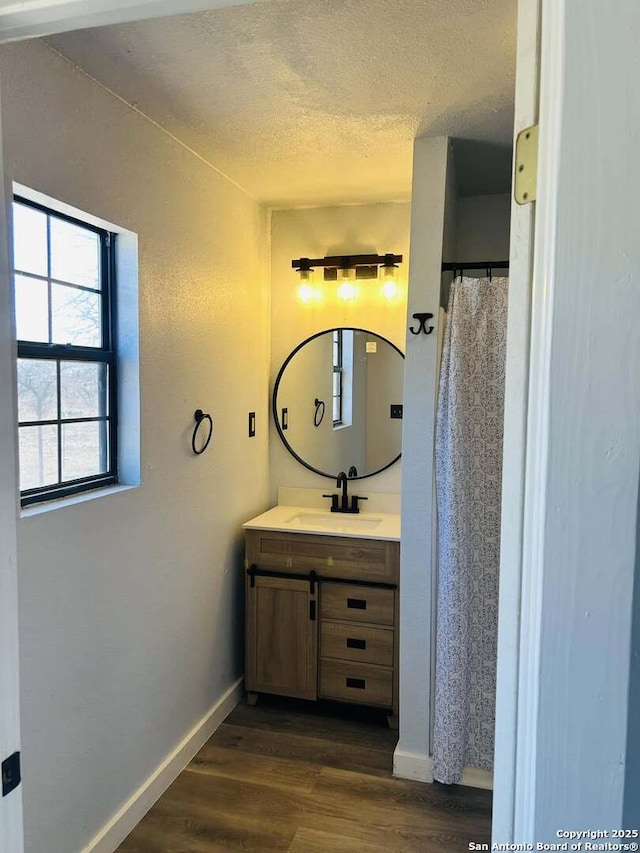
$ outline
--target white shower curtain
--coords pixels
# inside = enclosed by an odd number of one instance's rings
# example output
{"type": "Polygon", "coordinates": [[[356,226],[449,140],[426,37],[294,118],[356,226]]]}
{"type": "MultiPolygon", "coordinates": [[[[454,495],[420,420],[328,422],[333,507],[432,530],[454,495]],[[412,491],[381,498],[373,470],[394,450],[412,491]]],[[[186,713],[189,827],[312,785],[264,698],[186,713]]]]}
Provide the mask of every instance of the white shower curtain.
{"type": "Polygon", "coordinates": [[[438,571],[436,663],[433,751],[433,778],[444,783],[459,782],[465,765],[491,770],[493,766],[496,676],[501,485],[508,278],[464,278],[451,284],[441,366],[436,432],[436,480],[438,523],[438,571]]]}

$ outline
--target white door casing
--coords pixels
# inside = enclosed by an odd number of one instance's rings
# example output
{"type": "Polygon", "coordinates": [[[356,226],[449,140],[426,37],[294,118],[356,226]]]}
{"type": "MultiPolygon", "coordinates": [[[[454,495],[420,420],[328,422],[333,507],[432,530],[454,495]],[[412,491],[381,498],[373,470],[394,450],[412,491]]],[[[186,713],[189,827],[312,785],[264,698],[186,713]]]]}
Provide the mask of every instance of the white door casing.
{"type": "MultiPolygon", "coordinates": [[[[520,622],[522,545],[524,510],[524,485],[529,377],[529,364],[535,203],[520,206],[514,202],[512,193],[510,240],[510,271],[505,396],[499,612],[497,695],[496,700],[496,732],[494,765],[493,838],[494,842],[510,842],[513,838],[515,779],[520,622]]],[[[541,0],[519,0],[514,142],[521,131],[537,122],[538,114],[541,0]]]]}
{"type": "MultiPolygon", "coordinates": [[[[18,662],[18,622],[16,531],[18,506],[17,464],[16,455],[15,348],[13,326],[13,300],[8,258],[8,232],[1,153],[0,148],[0,401],[0,529],[0,761],[20,750],[18,662]]],[[[23,843],[21,785],[0,800],[0,853],[22,853],[23,843]]]]}
{"type": "Polygon", "coordinates": [[[640,465],[640,388],[637,366],[640,361],[640,212],[637,202],[640,168],[636,154],[640,128],[640,104],[633,84],[640,71],[635,40],[640,23],[640,8],[634,0],[619,0],[614,7],[591,0],[542,0],[538,194],[536,203],[527,430],[522,537],[522,595],[512,601],[520,615],[518,667],[502,671],[501,699],[516,689],[515,743],[507,743],[510,734],[498,719],[499,750],[513,748],[513,836],[494,840],[521,842],[558,841],[557,831],[622,828],[631,640],[631,613],[636,551],[638,484],[640,465]]]}

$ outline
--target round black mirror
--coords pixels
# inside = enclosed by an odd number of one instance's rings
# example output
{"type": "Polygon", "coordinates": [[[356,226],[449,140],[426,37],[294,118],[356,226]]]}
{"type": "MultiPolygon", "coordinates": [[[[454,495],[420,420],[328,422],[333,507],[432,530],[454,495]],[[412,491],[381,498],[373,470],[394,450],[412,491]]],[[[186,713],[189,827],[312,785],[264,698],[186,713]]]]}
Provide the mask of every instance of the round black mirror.
{"type": "Polygon", "coordinates": [[[285,360],[276,379],[272,401],[273,415],[279,435],[289,452],[304,466],[321,475],[334,478],[343,470],[351,479],[360,479],[380,472],[397,461],[401,456],[402,402],[404,355],[394,344],[377,334],[359,328],[335,328],[318,333],[300,343],[285,360]]]}

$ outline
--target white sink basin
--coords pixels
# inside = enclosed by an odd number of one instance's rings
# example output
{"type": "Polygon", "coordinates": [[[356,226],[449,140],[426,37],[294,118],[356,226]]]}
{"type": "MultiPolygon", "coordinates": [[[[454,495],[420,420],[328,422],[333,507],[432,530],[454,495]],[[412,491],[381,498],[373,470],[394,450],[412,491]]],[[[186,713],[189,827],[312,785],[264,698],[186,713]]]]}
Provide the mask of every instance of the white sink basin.
{"type": "Polygon", "coordinates": [[[396,541],[400,541],[400,515],[396,513],[372,512],[364,511],[358,514],[333,513],[328,509],[321,509],[313,507],[279,505],[242,524],[244,528],[342,537],[363,538],[396,541]]]}
{"type": "Polygon", "coordinates": [[[367,516],[363,517],[356,514],[329,513],[298,512],[286,520],[287,524],[308,528],[315,528],[323,530],[344,530],[365,532],[375,530],[384,520],[380,517],[367,516]]]}

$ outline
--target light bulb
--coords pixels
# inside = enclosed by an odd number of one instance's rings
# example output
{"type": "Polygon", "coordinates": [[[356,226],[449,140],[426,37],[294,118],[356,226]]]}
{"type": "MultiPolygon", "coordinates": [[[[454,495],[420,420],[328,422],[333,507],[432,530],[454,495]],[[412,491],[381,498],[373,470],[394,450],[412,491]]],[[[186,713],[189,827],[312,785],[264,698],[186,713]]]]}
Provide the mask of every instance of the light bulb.
{"type": "Polygon", "coordinates": [[[310,267],[308,259],[304,258],[300,260],[300,265],[297,270],[300,283],[297,291],[298,299],[305,304],[309,303],[320,296],[319,291],[313,286],[314,278],[314,269],[310,267]]]}
{"type": "Polygon", "coordinates": [[[381,265],[379,274],[380,284],[380,292],[382,296],[388,300],[392,300],[398,294],[398,267],[391,263],[381,265]]]}
{"type": "Polygon", "coordinates": [[[311,285],[306,283],[301,283],[297,290],[299,300],[304,303],[308,303],[312,301],[315,297],[315,293],[314,289],[311,285]]]}
{"type": "Polygon", "coordinates": [[[345,301],[354,299],[356,294],[355,280],[356,276],[354,267],[345,266],[338,270],[338,297],[345,301]]]}
{"type": "Polygon", "coordinates": [[[381,288],[381,293],[383,297],[390,301],[390,300],[394,299],[397,293],[397,287],[396,283],[392,280],[383,281],[381,288]]]}
{"type": "Polygon", "coordinates": [[[347,280],[342,282],[339,286],[337,291],[338,297],[344,301],[348,301],[354,299],[356,295],[356,289],[355,284],[351,281],[347,280]]]}

